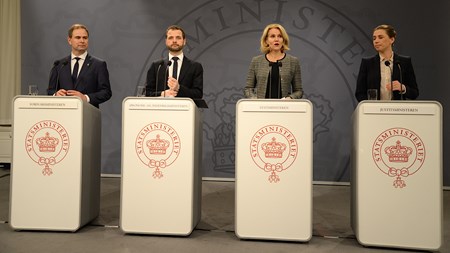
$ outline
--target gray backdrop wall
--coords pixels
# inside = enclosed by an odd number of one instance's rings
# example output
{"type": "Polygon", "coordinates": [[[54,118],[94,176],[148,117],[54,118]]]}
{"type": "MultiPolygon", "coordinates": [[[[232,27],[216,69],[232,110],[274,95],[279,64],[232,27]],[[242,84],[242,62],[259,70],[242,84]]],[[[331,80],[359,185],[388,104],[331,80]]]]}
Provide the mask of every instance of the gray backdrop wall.
{"type": "MultiPolygon", "coordinates": [[[[112,99],[101,106],[103,120],[102,173],[120,173],[121,135],[121,107],[123,98],[134,95],[137,85],[145,83],[146,73],[152,61],[165,57],[164,35],[166,27],[176,23],[184,28],[188,36],[188,44],[184,53],[189,57],[202,63],[204,67],[204,97],[210,108],[204,111],[204,136],[203,177],[234,177],[235,103],[241,98],[249,64],[252,57],[259,54],[259,41],[263,28],[270,23],[281,23],[287,30],[291,39],[291,54],[300,58],[305,97],[314,104],[314,180],[327,181],[348,181],[350,168],[351,115],[357,103],[353,95],[361,57],[375,55],[371,40],[372,29],[379,24],[386,23],[394,25],[398,33],[395,51],[412,57],[419,85],[421,100],[438,100],[447,109],[449,71],[446,62],[450,56],[449,21],[447,17],[450,5],[446,0],[422,1],[400,0],[395,1],[383,0],[376,1],[346,0],[206,0],[192,1],[170,0],[81,0],[77,1],[59,0],[22,0],[22,91],[30,84],[38,84],[40,91],[44,93],[53,61],[69,54],[70,50],[66,40],[68,28],[74,23],[84,23],[90,30],[90,53],[107,61],[113,93],[112,99]]],[[[449,137],[444,135],[444,185],[450,185],[449,159],[446,155],[450,144],[449,137]]],[[[445,126],[449,118],[448,112],[444,110],[445,126]]]]}

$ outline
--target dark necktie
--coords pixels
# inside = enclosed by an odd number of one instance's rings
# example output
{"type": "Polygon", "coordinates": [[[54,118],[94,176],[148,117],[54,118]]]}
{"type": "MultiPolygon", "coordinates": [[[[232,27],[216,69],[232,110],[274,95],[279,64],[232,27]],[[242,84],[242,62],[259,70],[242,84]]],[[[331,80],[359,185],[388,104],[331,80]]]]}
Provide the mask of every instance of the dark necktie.
{"type": "Polygon", "coordinates": [[[179,58],[177,57],[173,57],[172,59],[173,61],[173,65],[174,63],[173,68],[172,77],[176,79],[177,79],[178,65],[177,61],[178,61],[179,58]]]}
{"type": "Polygon", "coordinates": [[[76,62],[74,66],[72,74],[72,78],[73,84],[75,84],[77,79],[79,67],[79,60],[82,58],[78,57],[75,57],[76,61],[76,62]]]}

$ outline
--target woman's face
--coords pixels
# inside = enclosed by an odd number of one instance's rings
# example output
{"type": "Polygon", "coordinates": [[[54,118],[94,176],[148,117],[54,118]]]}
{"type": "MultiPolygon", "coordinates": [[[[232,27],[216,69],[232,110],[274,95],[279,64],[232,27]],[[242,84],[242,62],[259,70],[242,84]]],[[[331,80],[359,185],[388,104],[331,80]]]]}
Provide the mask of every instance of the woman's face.
{"type": "Polygon", "coordinates": [[[390,50],[392,47],[393,42],[394,44],[395,38],[390,38],[387,33],[384,29],[378,29],[373,32],[373,44],[376,51],[382,53],[387,51],[385,50],[390,50]]]}
{"type": "Polygon", "coordinates": [[[266,37],[266,43],[268,44],[270,51],[282,51],[283,45],[283,38],[281,33],[279,29],[275,28],[273,28],[268,31],[267,39],[266,37]]]}

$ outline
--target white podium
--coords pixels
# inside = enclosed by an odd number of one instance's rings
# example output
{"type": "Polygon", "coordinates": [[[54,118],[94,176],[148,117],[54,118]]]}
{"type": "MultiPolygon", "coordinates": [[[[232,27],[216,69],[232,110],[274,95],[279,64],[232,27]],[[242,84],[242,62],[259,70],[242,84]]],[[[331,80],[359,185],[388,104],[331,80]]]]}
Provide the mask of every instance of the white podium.
{"type": "Polygon", "coordinates": [[[10,226],[16,230],[38,230],[75,231],[99,215],[100,201],[101,117],[99,109],[75,97],[29,96],[16,96],[13,101],[13,145],[11,177],[10,226]]]}
{"type": "Polygon", "coordinates": [[[313,158],[313,113],[312,104],[307,100],[271,100],[243,99],[237,102],[236,117],[236,187],[235,232],[238,237],[244,239],[258,239],[296,241],[309,241],[312,235],[312,180],[313,158]]]}
{"type": "Polygon", "coordinates": [[[200,173],[202,154],[202,124],[201,113],[193,101],[188,98],[165,98],[129,97],[124,99],[122,110],[122,170],[120,226],[123,232],[128,233],[168,235],[189,235],[193,230],[201,218],[201,178],[200,173]]]}
{"type": "Polygon", "coordinates": [[[353,163],[351,186],[352,186],[352,226],[359,243],[366,246],[374,246],[428,250],[436,250],[441,246],[443,233],[442,158],[442,108],[439,103],[430,101],[397,101],[387,102],[377,101],[371,102],[365,101],[358,104],[353,116],[353,127],[354,133],[352,157],[353,163]]]}

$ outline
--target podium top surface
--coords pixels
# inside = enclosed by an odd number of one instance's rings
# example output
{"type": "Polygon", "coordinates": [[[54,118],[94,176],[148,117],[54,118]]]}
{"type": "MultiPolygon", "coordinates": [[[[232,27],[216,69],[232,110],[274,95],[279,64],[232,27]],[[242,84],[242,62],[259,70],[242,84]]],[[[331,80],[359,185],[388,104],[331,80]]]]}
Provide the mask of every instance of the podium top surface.
{"type": "MultiPolygon", "coordinates": [[[[131,97],[127,97],[123,100],[122,104],[125,105],[129,103],[129,101],[135,101],[141,103],[148,103],[153,105],[152,108],[156,110],[156,107],[168,107],[166,106],[172,107],[176,105],[185,104],[186,106],[186,103],[194,105],[198,108],[208,108],[206,101],[202,99],[181,98],[175,97],[168,98],[164,97],[139,97],[129,96],[131,97]]],[[[147,106],[146,110],[147,109],[152,109],[147,106]]],[[[161,109],[163,108],[158,108],[161,109]]],[[[183,108],[186,109],[188,108],[183,108]]]]}
{"type": "Polygon", "coordinates": [[[22,109],[76,109],[81,107],[85,104],[95,107],[77,97],[73,96],[38,96],[20,95],[13,98],[13,103],[15,108],[22,109]]]}
{"type": "Polygon", "coordinates": [[[367,100],[359,103],[355,110],[355,113],[370,114],[376,114],[399,115],[397,114],[406,115],[433,115],[441,111],[442,111],[442,106],[439,102],[435,101],[371,101],[367,100]]]}
{"type": "Polygon", "coordinates": [[[240,99],[236,105],[238,111],[249,112],[299,112],[301,113],[312,112],[312,104],[309,100],[305,99],[286,99],[284,100],[280,99],[240,99]]]}

